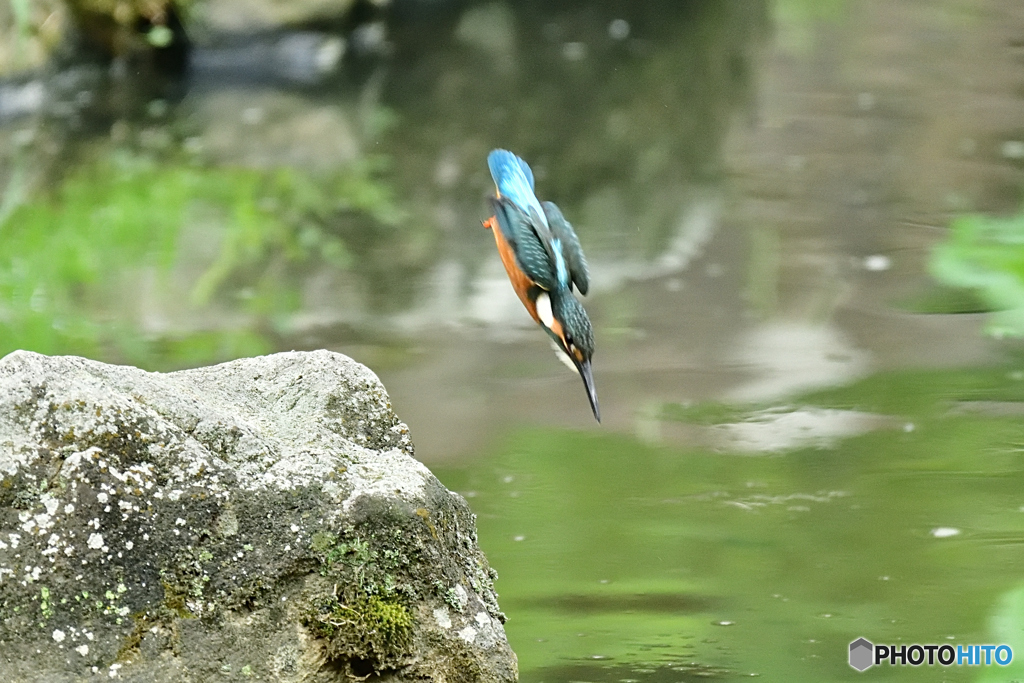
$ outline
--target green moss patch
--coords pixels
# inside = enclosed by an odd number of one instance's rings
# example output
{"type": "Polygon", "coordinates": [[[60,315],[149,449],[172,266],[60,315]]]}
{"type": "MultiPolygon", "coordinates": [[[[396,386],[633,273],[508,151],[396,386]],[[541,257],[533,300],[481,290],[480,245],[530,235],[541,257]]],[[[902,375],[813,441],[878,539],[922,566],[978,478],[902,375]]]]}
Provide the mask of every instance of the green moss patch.
{"type": "Polygon", "coordinates": [[[328,641],[327,654],[331,659],[356,660],[371,664],[375,671],[393,668],[401,664],[410,650],[413,618],[407,607],[395,596],[363,595],[350,602],[344,602],[337,596],[322,596],[303,621],[311,632],[328,641]]]}

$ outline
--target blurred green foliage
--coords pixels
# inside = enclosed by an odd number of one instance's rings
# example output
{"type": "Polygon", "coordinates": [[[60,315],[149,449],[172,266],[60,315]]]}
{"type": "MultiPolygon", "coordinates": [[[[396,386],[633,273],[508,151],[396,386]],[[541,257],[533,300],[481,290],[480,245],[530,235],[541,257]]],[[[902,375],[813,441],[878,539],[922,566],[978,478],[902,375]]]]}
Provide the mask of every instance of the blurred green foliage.
{"type": "Polygon", "coordinates": [[[846,17],[848,10],[847,0],[775,0],[772,5],[775,24],[778,34],[778,45],[790,53],[797,55],[808,55],[814,48],[815,25],[822,22],[839,23],[846,17]]]}
{"type": "Polygon", "coordinates": [[[1005,681],[1018,681],[1024,678],[1024,659],[1020,653],[1024,653],[1024,584],[1019,584],[1003,595],[997,608],[990,621],[990,637],[985,643],[1009,645],[1014,653],[1013,659],[1008,666],[987,666],[977,679],[979,683],[1001,683],[1005,681]]]}
{"type": "Polygon", "coordinates": [[[27,40],[32,33],[31,20],[31,4],[30,0],[10,0],[11,11],[13,15],[18,37],[20,41],[27,40]]]}
{"type": "Polygon", "coordinates": [[[930,262],[930,271],[934,277],[947,286],[966,289],[973,293],[986,309],[994,312],[985,331],[994,336],[1024,337],[1024,212],[1012,217],[1001,218],[978,215],[961,216],[952,222],[947,239],[934,248],[930,262]]]}
{"type": "Polygon", "coordinates": [[[317,262],[344,269],[352,265],[352,254],[335,227],[339,216],[356,215],[362,222],[396,226],[402,215],[378,176],[382,162],[370,160],[317,179],[292,167],[266,171],[243,168],[202,167],[185,162],[158,161],[119,150],[72,169],[52,193],[13,205],[0,225],[0,356],[19,347],[49,354],[71,353],[159,368],[187,366],[271,351],[271,341],[252,319],[269,321],[299,306],[298,276],[317,262]],[[188,278],[185,306],[199,315],[227,307],[249,317],[250,324],[194,329],[161,335],[142,329],[145,282],[155,280],[156,291],[172,292],[174,279],[188,278]],[[215,244],[214,251],[196,268],[196,246],[183,236],[192,230],[191,240],[215,244]]]}

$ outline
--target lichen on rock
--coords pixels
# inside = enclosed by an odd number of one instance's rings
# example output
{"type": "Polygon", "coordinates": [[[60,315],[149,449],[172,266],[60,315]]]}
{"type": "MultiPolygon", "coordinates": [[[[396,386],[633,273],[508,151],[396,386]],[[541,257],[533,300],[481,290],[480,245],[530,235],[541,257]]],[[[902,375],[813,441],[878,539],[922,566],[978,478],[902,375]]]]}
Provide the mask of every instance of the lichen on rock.
{"type": "Polygon", "coordinates": [[[246,359],[208,368],[161,374],[74,358],[14,352],[0,362],[0,681],[75,681],[94,674],[135,681],[206,681],[226,674],[282,681],[329,681],[385,675],[391,680],[514,681],[516,660],[507,643],[487,561],[477,547],[474,519],[464,500],[443,487],[413,456],[408,430],[393,413],[383,386],[371,371],[342,355],[322,351],[246,359]]]}

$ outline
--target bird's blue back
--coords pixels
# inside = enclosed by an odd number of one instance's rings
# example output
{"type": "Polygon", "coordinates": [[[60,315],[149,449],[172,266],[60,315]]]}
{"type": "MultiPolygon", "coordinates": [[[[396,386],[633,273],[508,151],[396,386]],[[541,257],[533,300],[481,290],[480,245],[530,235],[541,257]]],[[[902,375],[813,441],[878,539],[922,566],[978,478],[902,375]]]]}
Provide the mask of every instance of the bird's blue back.
{"type": "Polygon", "coordinates": [[[509,199],[537,224],[535,232],[554,262],[556,278],[561,288],[569,287],[570,278],[561,240],[552,236],[546,213],[535,194],[533,173],[528,164],[512,152],[502,149],[495,149],[488,154],[488,164],[490,172],[500,195],[509,199]]]}
{"type": "Polygon", "coordinates": [[[508,150],[496,149],[490,152],[488,156],[488,166],[494,182],[500,194],[512,200],[522,211],[535,220],[540,220],[546,228],[547,221],[540,203],[535,194],[533,173],[526,162],[508,150]]]}

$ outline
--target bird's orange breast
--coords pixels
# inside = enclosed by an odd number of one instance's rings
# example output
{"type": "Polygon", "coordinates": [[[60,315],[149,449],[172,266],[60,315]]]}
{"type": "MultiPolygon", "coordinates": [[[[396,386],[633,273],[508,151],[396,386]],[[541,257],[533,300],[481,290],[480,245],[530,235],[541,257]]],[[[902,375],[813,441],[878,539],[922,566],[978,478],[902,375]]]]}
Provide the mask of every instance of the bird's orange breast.
{"type": "Polygon", "coordinates": [[[504,236],[495,218],[491,217],[483,224],[490,229],[494,236],[499,254],[513,288],[531,316],[536,322],[540,323],[535,304],[529,297],[529,291],[535,284],[518,265],[514,252],[504,236]]]}

